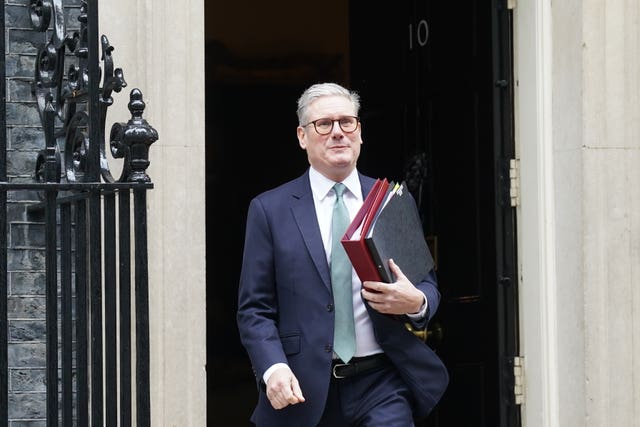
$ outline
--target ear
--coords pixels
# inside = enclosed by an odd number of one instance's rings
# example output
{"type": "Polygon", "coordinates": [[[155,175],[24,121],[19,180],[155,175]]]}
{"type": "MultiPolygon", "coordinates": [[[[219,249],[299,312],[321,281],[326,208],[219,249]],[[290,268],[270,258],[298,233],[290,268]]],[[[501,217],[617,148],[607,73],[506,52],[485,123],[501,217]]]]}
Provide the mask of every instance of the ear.
{"type": "Polygon", "coordinates": [[[297,135],[300,147],[304,150],[304,148],[305,150],[307,145],[306,141],[306,137],[304,129],[302,127],[298,126],[297,131],[297,135]]]}

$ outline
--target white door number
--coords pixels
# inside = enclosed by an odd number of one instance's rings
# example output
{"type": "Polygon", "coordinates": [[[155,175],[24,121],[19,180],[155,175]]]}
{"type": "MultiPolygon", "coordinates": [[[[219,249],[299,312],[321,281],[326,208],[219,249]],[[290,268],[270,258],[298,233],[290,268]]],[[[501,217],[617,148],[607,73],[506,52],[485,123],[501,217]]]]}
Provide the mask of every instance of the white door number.
{"type": "Polygon", "coordinates": [[[409,24],[408,28],[409,30],[409,50],[414,50],[414,45],[417,41],[417,47],[424,47],[426,44],[428,39],[429,33],[428,25],[425,19],[421,19],[418,23],[414,28],[414,24],[409,24]]]}

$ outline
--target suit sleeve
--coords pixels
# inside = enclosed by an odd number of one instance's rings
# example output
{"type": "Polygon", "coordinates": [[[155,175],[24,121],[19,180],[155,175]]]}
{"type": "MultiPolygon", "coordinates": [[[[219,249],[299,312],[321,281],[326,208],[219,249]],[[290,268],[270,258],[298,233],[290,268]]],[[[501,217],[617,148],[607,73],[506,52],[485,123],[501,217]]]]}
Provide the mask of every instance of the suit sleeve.
{"type": "Polygon", "coordinates": [[[257,197],[251,201],[248,212],[238,296],[237,322],[241,341],[250,358],[257,381],[260,382],[265,371],[274,364],[287,362],[278,333],[278,302],[275,283],[273,240],[268,217],[260,201],[257,197]]]}
{"type": "Polygon", "coordinates": [[[438,289],[435,271],[432,269],[424,280],[417,284],[416,287],[423,292],[427,300],[427,310],[426,315],[423,319],[417,320],[407,316],[405,316],[416,330],[424,330],[427,326],[430,320],[434,315],[438,308],[441,296],[438,289]]]}

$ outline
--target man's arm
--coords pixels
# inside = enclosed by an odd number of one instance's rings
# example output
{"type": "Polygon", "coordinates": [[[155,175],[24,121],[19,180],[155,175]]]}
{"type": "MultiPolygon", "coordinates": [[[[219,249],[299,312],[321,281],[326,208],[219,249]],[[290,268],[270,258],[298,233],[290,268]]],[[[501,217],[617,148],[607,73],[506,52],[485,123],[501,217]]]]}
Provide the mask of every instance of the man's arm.
{"type": "Polygon", "coordinates": [[[265,211],[259,199],[255,198],[251,201],[248,212],[238,298],[237,322],[241,341],[250,358],[258,380],[260,380],[268,368],[277,363],[286,363],[287,360],[281,343],[277,326],[277,302],[275,285],[274,260],[271,235],[265,211]]]}

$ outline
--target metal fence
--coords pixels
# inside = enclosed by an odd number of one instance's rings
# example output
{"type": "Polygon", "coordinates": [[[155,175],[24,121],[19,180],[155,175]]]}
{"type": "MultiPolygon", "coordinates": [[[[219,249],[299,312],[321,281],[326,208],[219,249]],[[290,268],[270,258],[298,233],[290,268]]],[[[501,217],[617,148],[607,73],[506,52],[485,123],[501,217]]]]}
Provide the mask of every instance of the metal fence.
{"type": "MultiPolygon", "coordinates": [[[[48,426],[150,425],[148,278],[147,238],[147,191],[154,187],[147,173],[149,147],[159,137],[142,116],[145,108],[141,90],[131,90],[129,105],[131,119],[126,123],[114,123],[107,138],[105,127],[108,107],[113,103],[112,94],[127,86],[121,69],[114,69],[111,46],[105,36],[98,37],[98,0],[80,0],[79,31],[67,32],[63,0],[29,0],[28,10],[34,31],[43,33],[44,43],[38,48],[32,85],[46,145],[38,154],[33,182],[14,182],[7,178],[7,136],[0,137],[0,225],[8,231],[8,196],[13,192],[25,191],[36,192],[40,200],[27,208],[30,214],[43,217],[44,233],[46,324],[46,418],[48,426]],[[115,179],[108,164],[114,159],[121,163],[121,175],[115,179]]],[[[9,387],[7,347],[9,334],[8,303],[8,241],[6,232],[0,235],[0,316],[0,425],[8,426],[12,402],[9,387]]],[[[0,98],[6,101],[5,34],[4,25],[0,34],[0,98]]],[[[1,102],[0,128],[5,130],[6,104],[1,102]]],[[[2,1],[0,10],[5,17],[5,5],[2,1]]]]}

